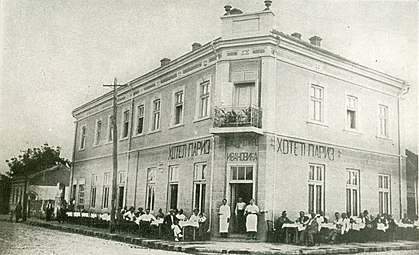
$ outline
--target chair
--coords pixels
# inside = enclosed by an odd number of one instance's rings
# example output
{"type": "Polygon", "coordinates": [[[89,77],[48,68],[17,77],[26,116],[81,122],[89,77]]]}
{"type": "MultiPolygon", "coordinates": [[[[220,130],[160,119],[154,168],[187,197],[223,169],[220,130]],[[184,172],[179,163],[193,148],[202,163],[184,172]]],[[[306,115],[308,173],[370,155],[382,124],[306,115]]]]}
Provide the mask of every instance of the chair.
{"type": "Polygon", "coordinates": [[[276,232],[274,228],[273,221],[271,220],[267,220],[267,241],[270,242],[274,242],[275,240],[276,232]]]}

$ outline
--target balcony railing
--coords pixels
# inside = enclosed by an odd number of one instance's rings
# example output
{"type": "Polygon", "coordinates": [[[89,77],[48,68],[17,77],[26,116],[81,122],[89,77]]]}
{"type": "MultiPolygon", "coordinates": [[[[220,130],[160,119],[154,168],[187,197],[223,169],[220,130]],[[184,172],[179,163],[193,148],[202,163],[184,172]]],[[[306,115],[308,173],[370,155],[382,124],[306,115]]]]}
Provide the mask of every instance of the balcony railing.
{"type": "Polygon", "coordinates": [[[256,107],[250,106],[222,106],[218,107],[215,107],[214,112],[214,127],[253,127],[262,128],[262,111],[256,107]]]}

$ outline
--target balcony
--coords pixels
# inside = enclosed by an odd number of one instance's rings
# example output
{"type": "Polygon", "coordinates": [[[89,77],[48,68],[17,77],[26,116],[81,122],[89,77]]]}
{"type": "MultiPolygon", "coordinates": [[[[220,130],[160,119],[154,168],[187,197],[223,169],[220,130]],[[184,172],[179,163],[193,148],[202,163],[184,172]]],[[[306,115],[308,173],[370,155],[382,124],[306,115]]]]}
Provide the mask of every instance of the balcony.
{"type": "Polygon", "coordinates": [[[251,106],[222,106],[214,108],[214,118],[213,127],[210,131],[214,134],[237,133],[252,133],[263,134],[263,131],[261,130],[262,124],[262,112],[259,108],[251,106]]]}

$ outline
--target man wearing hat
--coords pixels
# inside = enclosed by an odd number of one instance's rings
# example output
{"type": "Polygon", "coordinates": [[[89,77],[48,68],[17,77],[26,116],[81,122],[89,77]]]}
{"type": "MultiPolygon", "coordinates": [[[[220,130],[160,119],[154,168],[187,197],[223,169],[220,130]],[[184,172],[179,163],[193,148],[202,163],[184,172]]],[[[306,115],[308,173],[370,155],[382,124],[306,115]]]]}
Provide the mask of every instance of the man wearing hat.
{"type": "Polygon", "coordinates": [[[176,210],[174,209],[170,209],[170,214],[165,217],[163,223],[164,224],[168,239],[174,237],[175,241],[179,241],[178,237],[179,238],[183,237],[184,236],[180,233],[182,232],[179,225],[179,219],[177,219],[176,214],[176,210]]]}

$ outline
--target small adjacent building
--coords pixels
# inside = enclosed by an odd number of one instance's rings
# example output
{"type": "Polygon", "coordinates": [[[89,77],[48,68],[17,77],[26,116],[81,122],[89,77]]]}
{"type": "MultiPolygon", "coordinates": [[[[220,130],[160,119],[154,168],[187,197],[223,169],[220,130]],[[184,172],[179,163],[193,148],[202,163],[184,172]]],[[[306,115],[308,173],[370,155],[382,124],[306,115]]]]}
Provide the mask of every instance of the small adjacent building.
{"type": "MultiPolygon", "coordinates": [[[[28,176],[28,184],[26,192],[28,201],[27,205],[28,207],[28,216],[42,217],[44,205],[47,201],[51,201],[56,205],[64,199],[68,202],[70,197],[68,189],[70,181],[70,168],[61,164],[59,164],[52,167],[28,176]]],[[[25,186],[25,177],[16,177],[11,179],[11,185],[10,206],[13,210],[19,201],[23,204],[25,186]]]]}
{"type": "MultiPolygon", "coordinates": [[[[95,212],[109,212],[111,205],[112,151],[112,121],[116,121],[118,128],[118,148],[117,207],[130,206],[150,208],[153,213],[159,209],[182,208],[189,217],[194,207],[209,215],[212,235],[218,235],[218,211],[223,199],[227,199],[233,213],[239,196],[247,203],[253,198],[264,213],[259,216],[258,232],[260,240],[266,236],[266,220],[276,219],[284,209],[292,219],[301,211],[323,213],[332,218],[335,210],[357,216],[366,208],[371,214],[384,213],[392,214],[397,218],[407,210],[406,195],[406,174],[402,124],[402,100],[409,87],[403,80],[358,64],[322,48],[320,36],[312,36],[306,42],[299,33],[287,34],[278,31],[273,27],[275,15],[268,8],[260,12],[243,13],[226,5],[226,12],[221,18],[222,26],[221,37],[204,44],[193,43],[191,51],[173,60],[163,58],[159,67],[128,82],[129,86],[119,87],[117,99],[118,116],[112,114],[112,93],[107,93],[76,108],[73,112],[75,123],[74,165],[71,178],[72,196],[78,205],[95,212]]],[[[237,230],[236,221],[232,220],[232,232],[237,230]]]]}

